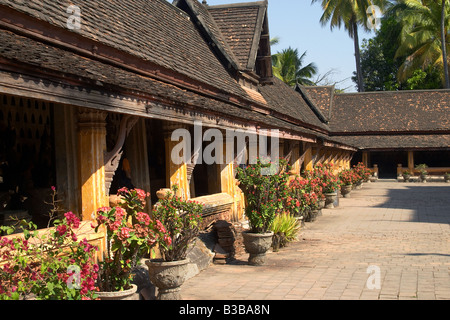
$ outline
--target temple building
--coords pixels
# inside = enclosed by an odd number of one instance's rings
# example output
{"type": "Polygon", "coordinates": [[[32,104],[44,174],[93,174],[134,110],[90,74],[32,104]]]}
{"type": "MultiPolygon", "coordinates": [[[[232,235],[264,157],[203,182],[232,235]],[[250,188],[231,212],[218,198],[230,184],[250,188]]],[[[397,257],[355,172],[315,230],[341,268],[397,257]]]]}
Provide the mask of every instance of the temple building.
{"type": "Polygon", "coordinates": [[[395,178],[406,170],[417,173],[416,166],[425,163],[430,174],[442,176],[445,172],[450,172],[450,90],[433,90],[354,93],[335,94],[334,86],[312,87],[300,87],[296,89],[313,102],[328,121],[331,137],[356,147],[359,151],[352,157],[352,165],[361,162],[370,167],[376,166],[380,178],[395,178]]]}
{"type": "MultiPolygon", "coordinates": [[[[157,191],[178,184],[181,197],[205,202],[205,222],[211,223],[219,219],[237,221],[243,218],[242,195],[234,180],[239,150],[234,151],[232,158],[215,164],[189,162],[175,163],[170,156],[180,142],[172,140],[172,132],[183,128],[194,135],[200,126],[200,137],[213,128],[225,137],[227,131],[252,132],[270,138],[275,130],[279,135],[279,155],[288,159],[293,168],[292,174],[298,174],[318,163],[333,163],[339,168],[347,168],[359,158],[369,166],[379,165],[380,176],[391,176],[399,164],[406,166],[422,161],[438,167],[449,166],[450,134],[449,128],[450,90],[387,93],[335,94],[333,87],[290,87],[272,75],[268,5],[267,1],[214,6],[195,0],[136,0],[84,1],[50,0],[24,1],[0,0],[0,212],[26,211],[40,227],[46,227],[49,205],[44,202],[55,185],[62,210],[75,212],[86,221],[90,221],[98,208],[108,205],[120,186],[133,186],[150,192],[149,207],[157,201],[157,191]]],[[[205,138],[199,146],[204,149],[210,144],[205,138]]],[[[191,155],[199,154],[192,142],[191,155]]],[[[250,139],[246,144],[246,153],[252,148],[250,139]]]]}

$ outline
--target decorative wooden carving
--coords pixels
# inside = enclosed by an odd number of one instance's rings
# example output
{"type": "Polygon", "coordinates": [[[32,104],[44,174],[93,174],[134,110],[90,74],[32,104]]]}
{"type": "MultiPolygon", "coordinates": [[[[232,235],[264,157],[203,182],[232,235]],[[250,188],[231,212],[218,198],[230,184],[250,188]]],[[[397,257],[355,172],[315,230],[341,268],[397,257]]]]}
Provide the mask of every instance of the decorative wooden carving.
{"type": "Polygon", "coordinates": [[[298,161],[299,163],[299,168],[300,166],[300,169],[303,164],[307,153],[306,149],[300,157],[298,161]]]}
{"type": "Polygon", "coordinates": [[[197,163],[197,160],[199,156],[199,152],[197,152],[192,155],[189,165],[188,163],[187,166],[187,175],[188,185],[190,184],[193,172],[197,163]]]}
{"type": "Polygon", "coordinates": [[[128,115],[124,115],[121,121],[117,141],[114,147],[111,151],[105,153],[104,157],[105,163],[105,182],[106,194],[109,194],[109,192],[114,175],[119,165],[120,161],[123,151],[122,149],[126,138],[135,124],[136,124],[139,118],[135,116],[128,115]]]}
{"type": "Polygon", "coordinates": [[[289,151],[285,158],[283,159],[286,160],[289,165],[293,152],[294,148],[294,143],[290,142],[292,143],[289,143],[289,151]]]}
{"type": "Polygon", "coordinates": [[[321,159],[318,159],[318,158],[320,155],[321,149],[322,151],[322,146],[319,145],[317,148],[317,150],[313,158],[313,163],[315,164],[319,163],[321,159]]]}

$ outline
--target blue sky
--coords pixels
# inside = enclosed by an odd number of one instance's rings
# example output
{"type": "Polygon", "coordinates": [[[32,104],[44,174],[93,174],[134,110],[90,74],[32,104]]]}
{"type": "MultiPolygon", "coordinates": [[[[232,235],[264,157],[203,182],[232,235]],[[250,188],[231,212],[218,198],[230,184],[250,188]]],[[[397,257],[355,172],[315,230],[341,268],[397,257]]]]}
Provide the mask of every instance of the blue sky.
{"type": "MultiPolygon", "coordinates": [[[[322,14],[322,9],[319,3],[311,4],[311,0],[269,0],[269,6],[268,10],[269,18],[270,37],[280,37],[280,43],[272,48],[272,54],[276,53],[290,46],[298,49],[300,53],[307,51],[305,63],[315,62],[319,70],[319,74],[324,74],[330,70],[334,70],[333,74],[328,78],[329,81],[336,82],[347,79],[343,82],[336,86],[343,89],[348,87],[345,92],[352,92],[356,91],[355,85],[350,78],[356,69],[355,65],[354,48],[353,41],[344,29],[334,29],[331,31],[329,25],[322,26],[319,20],[322,14]]],[[[252,0],[207,0],[208,5],[216,5],[232,3],[250,2],[252,0]]],[[[365,38],[370,38],[375,34],[371,33],[366,33],[360,30],[360,42],[365,38]]]]}

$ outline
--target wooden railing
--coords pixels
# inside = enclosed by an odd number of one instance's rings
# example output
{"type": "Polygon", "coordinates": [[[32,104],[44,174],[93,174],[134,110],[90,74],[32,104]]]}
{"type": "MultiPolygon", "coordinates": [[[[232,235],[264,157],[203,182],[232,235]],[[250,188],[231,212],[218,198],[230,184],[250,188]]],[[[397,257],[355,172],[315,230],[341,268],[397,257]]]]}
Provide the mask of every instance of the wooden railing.
{"type": "MultiPolygon", "coordinates": [[[[426,170],[429,176],[444,176],[445,173],[450,173],[450,167],[428,167],[430,168],[426,168],[426,170]]],[[[403,174],[403,172],[407,171],[411,173],[413,175],[420,175],[420,170],[416,169],[417,168],[412,169],[407,167],[403,167],[402,164],[398,164],[397,171],[397,176],[399,176],[403,174]]]]}

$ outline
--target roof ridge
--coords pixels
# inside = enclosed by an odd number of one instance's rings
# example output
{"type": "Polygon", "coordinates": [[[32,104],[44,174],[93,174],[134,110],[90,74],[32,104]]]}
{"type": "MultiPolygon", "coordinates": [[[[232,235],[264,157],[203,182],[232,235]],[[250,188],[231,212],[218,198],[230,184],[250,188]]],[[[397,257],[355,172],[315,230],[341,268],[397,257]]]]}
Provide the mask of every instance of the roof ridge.
{"type": "Polygon", "coordinates": [[[179,5],[183,1],[188,7],[191,11],[194,19],[197,20],[196,24],[203,32],[207,38],[211,41],[210,45],[214,51],[222,56],[222,59],[225,59],[227,64],[225,67],[229,69],[230,67],[237,71],[241,69],[238,61],[233,52],[229,46],[218,25],[205,6],[196,0],[177,0],[179,1],[174,1],[174,5],[179,5]],[[213,31],[208,25],[208,22],[203,18],[202,14],[207,14],[211,18],[210,23],[214,24],[216,30],[213,31]],[[205,9],[203,13],[199,12],[198,8],[205,9]],[[217,34],[221,39],[217,39],[217,34]],[[215,46],[216,50],[214,50],[215,46]]]}
{"type": "Polygon", "coordinates": [[[312,100],[309,94],[303,90],[304,86],[301,86],[303,85],[297,83],[295,89],[299,94],[303,96],[304,100],[306,101],[308,105],[316,115],[322,123],[328,124],[329,122],[330,117],[325,117],[324,114],[323,114],[312,100]]]}
{"type": "MultiPolygon", "coordinates": [[[[264,29],[265,21],[267,16],[268,0],[263,1],[240,3],[236,3],[212,6],[207,5],[206,9],[211,12],[214,20],[221,20],[225,15],[220,12],[234,12],[231,14],[236,14],[241,11],[239,9],[253,8],[257,11],[255,21],[252,17],[252,23],[254,22],[254,29],[251,34],[251,40],[247,48],[248,52],[245,56],[245,61],[243,61],[243,56],[236,52],[232,49],[233,53],[237,54],[238,60],[240,62],[242,69],[249,70],[254,70],[255,66],[262,33],[264,29]]],[[[222,32],[224,25],[219,22],[217,24],[222,32]]],[[[227,39],[228,35],[225,31],[225,39],[227,39]]]]}
{"type": "Polygon", "coordinates": [[[262,0],[264,1],[243,2],[239,3],[235,3],[216,5],[208,5],[207,4],[208,8],[215,9],[227,8],[242,7],[263,6],[267,6],[268,2],[267,0],[262,0]]]}
{"type": "Polygon", "coordinates": [[[450,89],[419,89],[417,90],[405,90],[379,91],[375,91],[355,92],[350,92],[336,93],[335,97],[336,96],[345,95],[359,95],[380,94],[400,94],[415,93],[436,92],[440,93],[441,92],[450,92],[450,89]]]}

